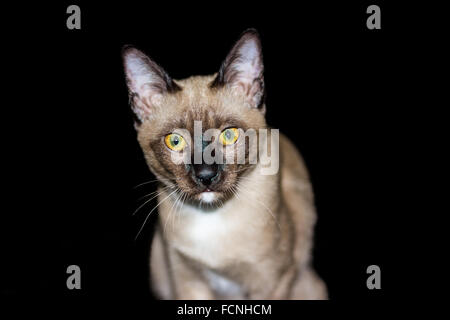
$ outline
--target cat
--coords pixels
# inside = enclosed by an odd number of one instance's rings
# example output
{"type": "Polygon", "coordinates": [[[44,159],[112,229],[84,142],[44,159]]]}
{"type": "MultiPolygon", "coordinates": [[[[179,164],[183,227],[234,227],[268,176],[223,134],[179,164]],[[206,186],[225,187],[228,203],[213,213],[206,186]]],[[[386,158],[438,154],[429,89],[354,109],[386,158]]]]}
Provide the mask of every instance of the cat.
{"type": "Polygon", "coordinates": [[[327,286],[313,269],[311,263],[311,252],[316,215],[313,200],[313,192],[303,160],[293,144],[283,135],[279,134],[279,141],[269,143],[267,148],[277,147],[280,156],[273,159],[279,169],[275,174],[262,174],[260,160],[250,164],[249,147],[242,132],[249,129],[269,129],[265,119],[264,70],[260,37],[256,30],[250,28],[242,34],[222,64],[218,73],[208,76],[195,76],[182,80],[173,80],[159,65],[133,46],[124,47],[122,54],[131,108],[134,114],[138,140],[150,169],[159,181],[157,210],[159,217],[151,247],[150,264],[151,287],[159,299],[327,299],[327,286]],[[204,145],[186,136],[194,134],[195,122],[200,122],[203,130],[215,128],[218,133],[213,140],[222,143],[221,148],[227,152],[239,150],[245,153],[244,164],[233,161],[222,163],[208,163],[202,159],[201,153],[205,151],[204,145]],[[192,160],[196,145],[200,150],[200,163],[192,160]]]}

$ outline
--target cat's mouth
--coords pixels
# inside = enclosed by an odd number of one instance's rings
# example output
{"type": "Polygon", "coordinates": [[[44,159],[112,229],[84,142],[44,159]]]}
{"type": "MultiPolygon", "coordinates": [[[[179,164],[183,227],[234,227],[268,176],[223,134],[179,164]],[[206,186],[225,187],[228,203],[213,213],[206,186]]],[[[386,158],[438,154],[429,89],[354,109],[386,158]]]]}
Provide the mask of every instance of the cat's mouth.
{"type": "Polygon", "coordinates": [[[202,189],[191,195],[191,199],[192,199],[200,204],[207,204],[209,205],[222,204],[228,200],[231,196],[232,193],[227,191],[228,190],[223,190],[223,188],[219,188],[207,187],[203,189],[202,189]]]}
{"type": "Polygon", "coordinates": [[[233,196],[234,192],[230,190],[233,188],[225,188],[223,186],[218,188],[207,187],[200,191],[195,194],[192,198],[199,202],[201,204],[206,204],[213,205],[218,204],[222,205],[229,199],[233,196]]]}

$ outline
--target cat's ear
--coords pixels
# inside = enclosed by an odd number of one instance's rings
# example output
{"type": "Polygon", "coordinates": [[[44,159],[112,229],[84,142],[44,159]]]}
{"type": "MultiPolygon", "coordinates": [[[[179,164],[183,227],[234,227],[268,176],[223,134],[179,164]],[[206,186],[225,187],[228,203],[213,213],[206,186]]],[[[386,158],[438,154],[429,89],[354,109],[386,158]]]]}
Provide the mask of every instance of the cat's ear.
{"type": "Polygon", "coordinates": [[[234,46],[222,64],[217,76],[211,84],[212,87],[228,86],[246,96],[246,100],[251,108],[262,108],[264,103],[264,82],[263,73],[264,69],[263,62],[261,42],[258,33],[255,29],[249,29],[244,32],[234,46]]]}
{"type": "Polygon", "coordinates": [[[136,117],[136,126],[140,125],[143,121],[151,117],[152,109],[160,103],[164,94],[182,90],[168,75],[164,70],[146,55],[142,52],[135,48],[130,46],[125,46],[122,50],[122,54],[126,78],[129,94],[130,104],[136,117]]]}

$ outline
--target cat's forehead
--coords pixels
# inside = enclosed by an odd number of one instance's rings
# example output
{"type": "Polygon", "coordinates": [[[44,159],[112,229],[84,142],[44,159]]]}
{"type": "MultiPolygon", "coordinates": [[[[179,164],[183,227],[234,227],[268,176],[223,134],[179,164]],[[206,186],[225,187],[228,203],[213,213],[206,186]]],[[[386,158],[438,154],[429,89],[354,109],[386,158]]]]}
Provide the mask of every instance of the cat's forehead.
{"type": "Polygon", "coordinates": [[[216,108],[210,105],[205,105],[197,108],[192,108],[187,110],[176,119],[173,124],[172,130],[176,128],[183,128],[193,132],[195,127],[200,128],[204,131],[210,129],[223,129],[232,126],[243,127],[245,124],[234,115],[226,112],[221,112],[221,109],[216,108]]]}
{"type": "Polygon", "coordinates": [[[210,76],[195,76],[182,80],[175,80],[182,90],[174,94],[167,95],[160,107],[156,109],[150,120],[143,124],[140,131],[143,134],[150,137],[157,137],[172,132],[177,129],[186,129],[193,133],[195,125],[200,123],[202,131],[210,129],[223,129],[227,127],[239,127],[243,129],[250,128],[257,128],[264,125],[264,118],[258,110],[254,109],[252,110],[245,105],[243,99],[237,96],[225,88],[221,89],[211,88],[211,83],[214,79],[215,75],[210,76]]]}
{"type": "Polygon", "coordinates": [[[241,103],[221,90],[212,89],[210,85],[215,76],[196,76],[184,80],[176,81],[183,90],[169,98],[160,110],[162,114],[160,115],[159,119],[164,121],[166,127],[181,127],[190,130],[193,128],[195,122],[202,122],[202,129],[219,128],[228,124],[239,124],[239,119],[246,110],[241,107],[241,103]]]}
{"type": "Polygon", "coordinates": [[[185,99],[188,100],[197,100],[201,99],[204,100],[213,97],[215,92],[214,90],[211,90],[211,85],[216,75],[211,75],[209,76],[192,76],[188,78],[180,80],[174,80],[182,89],[179,94],[185,99]]]}
{"type": "Polygon", "coordinates": [[[176,129],[185,129],[189,131],[193,134],[195,130],[200,130],[203,132],[209,129],[218,129],[222,130],[228,127],[235,127],[246,128],[247,126],[245,122],[240,119],[238,115],[228,111],[220,106],[212,104],[196,104],[186,107],[174,108],[158,120],[149,122],[155,134],[167,134],[176,131],[176,129]]]}

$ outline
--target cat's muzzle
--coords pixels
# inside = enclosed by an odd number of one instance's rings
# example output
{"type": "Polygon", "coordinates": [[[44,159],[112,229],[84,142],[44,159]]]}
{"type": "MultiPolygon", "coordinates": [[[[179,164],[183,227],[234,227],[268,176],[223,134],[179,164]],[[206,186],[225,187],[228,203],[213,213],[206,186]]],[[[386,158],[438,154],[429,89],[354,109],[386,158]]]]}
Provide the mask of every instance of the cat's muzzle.
{"type": "Polygon", "coordinates": [[[197,164],[193,165],[193,178],[198,185],[207,189],[213,188],[215,184],[217,184],[220,178],[220,172],[218,164],[206,164],[197,164]]]}

